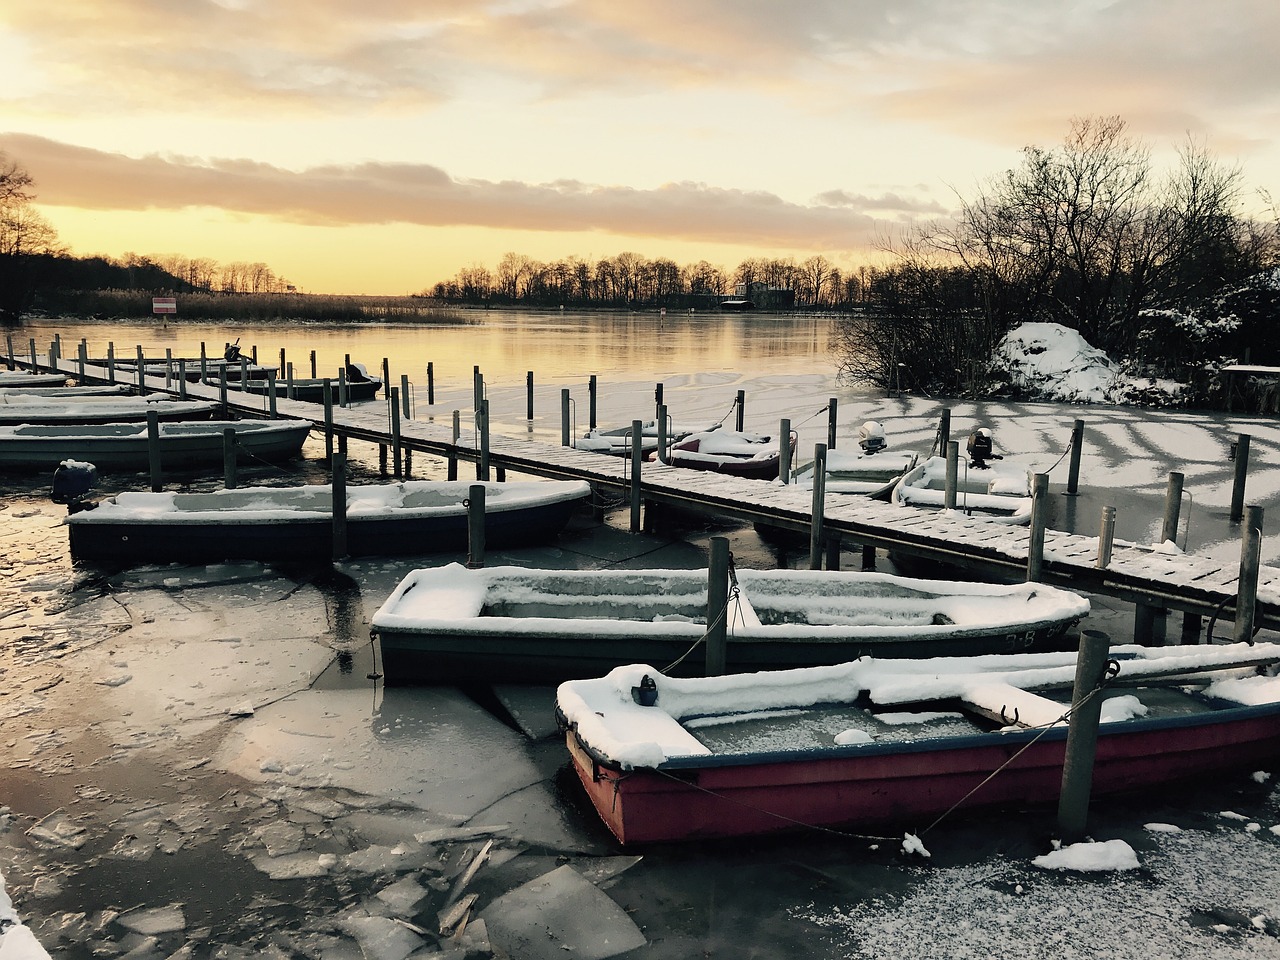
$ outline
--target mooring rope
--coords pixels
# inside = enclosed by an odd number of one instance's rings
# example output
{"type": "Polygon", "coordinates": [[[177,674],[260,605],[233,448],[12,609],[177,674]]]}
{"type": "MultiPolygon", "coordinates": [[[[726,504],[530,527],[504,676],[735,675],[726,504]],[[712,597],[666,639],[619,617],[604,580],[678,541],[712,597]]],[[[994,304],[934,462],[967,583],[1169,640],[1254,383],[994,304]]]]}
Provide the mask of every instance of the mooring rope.
{"type": "Polygon", "coordinates": [[[741,592],[737,581],[736,570],[732,553],[729,553],[728,574],[730,584],[724,607],[708,625],[703,635],[696,639],[684,653],[659,671],[662,675],[666,675],[681,664],[699,645],[704,644],[712,631],[717,628],[727,616],[730,604],[734,604],[736,612],[735,621],[740,621],[741,605],[741,592]]]}

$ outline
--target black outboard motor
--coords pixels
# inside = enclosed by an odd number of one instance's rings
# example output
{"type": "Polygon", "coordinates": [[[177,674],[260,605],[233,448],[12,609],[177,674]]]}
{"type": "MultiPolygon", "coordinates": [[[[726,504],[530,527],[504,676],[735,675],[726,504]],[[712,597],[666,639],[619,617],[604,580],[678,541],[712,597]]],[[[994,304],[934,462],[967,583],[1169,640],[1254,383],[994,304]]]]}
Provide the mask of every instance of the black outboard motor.
{"type": "Polygon", "coordinates": [[[993,443],[991,430],[985,427],[974,430],[969,436],[967,442],[967,451],[970,458],[970,468],[983,469],[989,468],[988,460],[1002,459],[1002,456],[993,454],[993,443]]]}
{"type": "Polygon", "coordinates": [[[346,378],[348,383],[357,383],[370,382],[370,378],[367,372],[367,368],[362,364],[356,363],[348,363],[346,366],[346,378]]]}
{"type": "Polygon", "coordinates": [[[53,502],[67,505],[69,513],[73,514],[84,510],[93,509],[97,504],[86,499],[97,482],[97,471],[94,464],[66,459],[57,467],[54,474],[51,492],[51,498],[53,502]]]}
{"type": "Polygon", "coordinates": [[[860,426],[858,434],[859,445],[866,454],[871,455],[887,448],[887,442],[883,425],[876,421],[866,421],[860,426]]]}
{"type": "Polygon", "coordinates": [[[239,361],[241,356],[241,352],[238,345],[239,338],[233,343],[228,343],[224,350],[224,361],[228,363],[234,363],[239,361]]]}

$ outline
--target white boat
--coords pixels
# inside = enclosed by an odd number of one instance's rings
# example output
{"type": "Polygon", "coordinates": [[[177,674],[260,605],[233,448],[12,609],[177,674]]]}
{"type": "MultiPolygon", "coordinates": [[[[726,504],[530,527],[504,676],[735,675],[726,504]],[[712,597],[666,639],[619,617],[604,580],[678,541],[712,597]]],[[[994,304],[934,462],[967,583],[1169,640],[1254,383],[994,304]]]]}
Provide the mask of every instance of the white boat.
{"type": "MultiPolygon", "coordinates": [[[[887,501],[898,480],[915,467],[919,460],[919,454],[911,452],[897,452],[889,450],[882,424],[876,421],[867,421],[859,428],[859,445],[856,451],[831,448],[826,453],[824,489],[826,493],[861,496],[887,501]]],[[[793,470],[791,483],[801,488],[812,489],[815,461],[809,461],[793,470]]]]}
{"type": "Polygon", "coordinates": [[[206,400],[180,400],[158,395],[145,397],[105,395],[67,396],[48,397],[19,393],[0,393],[0,425],[31,424],[86,424],[127,423],[146,421],[153,410],[160,421],[210,420],[220,408],[217,402],[206,400]]]}
{"type": "MultiPolygon", "coordinates": [[[[1028,524],[1031,516],[1034,480],[1034,469],[1026,463],[1001,459],[992,453],[990,431],[983,428],[971,434],[968,445],[969,459],[961,458],[957,464],[955,509],[965,513],[976,513],[1010,524],[1028,524]]],[[[909,471],[893,486],[890,501],[900,506],[937,510],[946,507],[947,457],[933,455],[909,471]]]]}
{"type": "MultiPolygon", "coordinates": [[[[667,461],[671,466],[712,472],[751,479],[773,480],[778,478],[781,459],[781,443],[776,437],[736,431],[718,430],[691,434],[672,444],[668,451],[667,461]]],[[[794,448],[795,435],[793,431],[789,444],[794,448]]],[[[658,459],[656,450],[649,459],[658,459]]]]}
{"type": "Polygon", "coordinates": [[[10,370],[0,369],[0,386],[9,387],[65,386],[69,379],[65,374],[55,373],[37,373],[21,370],[10,370]]]}
{"type": "MultiPolygon", "coordinates": [[[[626,457],[631,456],[633,427],[629,426],[608,429],[592,428],[583,437],[573,440],[572,445],[575,449],[626,457]]],[[[658,422],[653,419],[641,423],[641,453],[645,458],[657,450],[659,441],[658,422]]],[[[697,432],[710,432],[718,429],[718,424],[689,428],[681,428],[669,423],[667,434],[668,444],[673,443],[697,432]]]]}
{"type": "MultiPolygon", "coordinates": [[[[529,683],[598,676],[620,664],[653,662],[673,673],[699,673],[706,668],[703,650],[687,657],[707,631],[707,570],[557,570],[494,566],[472,571],[455,564],[410,572],[371,619],[379,639],[388,684],[484,679],[529,683]]],[[[1038,584],[1001,585],[907,578],[888,574],[802,570],[737,570],[736,593],[728,607],[726,667],[731,673],[841,662],[860,655],[921,657],[1055,649],[1075,645],[1074,627],[1089,612],[1089,601],[1071,592],[1038,584]]]]}
{"type": "MultiPolygon", "coordinates": [[[[66,517],[72,558],[89,561],[202,563],[242,559],[261,560],[326,561],[332,556],[333,490],[331,484],[282,487],[251,487],[195,493],[169,492],[123,492],[88,508],[80,507],[66,517]]],[[[351,485],[346,488],[346,553],[351,556],[389,556],[465,551],[469,543],[469,500],[474,482],[412,480],[385,484],[351,485]]],[[[586,481],[518,481],[485,484],[485,547],[506,548],[552,541],[578,509],[590,499],[591,487],[586,481]]]]}
{"type": "Polygon", "coordinates": [[[74,385],[69,386],[62,384],[45,386],[19,385],[9,385],[5,380],[0,380],[0,396],[23,396],[48,398],[58,397],[122,396],[131,394],[132,387],[124,384],[74,385]]]}

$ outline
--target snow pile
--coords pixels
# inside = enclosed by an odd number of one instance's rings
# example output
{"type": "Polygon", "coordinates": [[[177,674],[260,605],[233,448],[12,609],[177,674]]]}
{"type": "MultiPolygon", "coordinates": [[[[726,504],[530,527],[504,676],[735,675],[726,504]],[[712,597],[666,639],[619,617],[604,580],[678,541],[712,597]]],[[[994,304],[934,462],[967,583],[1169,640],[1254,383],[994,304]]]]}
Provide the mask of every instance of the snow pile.
{"type": "Polygon", "coordinates": [[[1047,869],[1068,870],[1090,872],[1128,870],[1137,869],[1139,864],[1136,854],[1132,847],[1123,840],[1081,843],[1064,847],[1033,859],[1032,864],[1047,869]]]}
{"type": "Polygon", "coordinates": [[[1057,324],[1034,322],[1022,324],[1006,334],[996,349],[995,365],[1017,394],[1076,403],[1108,402],[1113,399],[1122,377],[1118,367],[1105,353],[1087,343],[1077,331],[1057,324]]]}

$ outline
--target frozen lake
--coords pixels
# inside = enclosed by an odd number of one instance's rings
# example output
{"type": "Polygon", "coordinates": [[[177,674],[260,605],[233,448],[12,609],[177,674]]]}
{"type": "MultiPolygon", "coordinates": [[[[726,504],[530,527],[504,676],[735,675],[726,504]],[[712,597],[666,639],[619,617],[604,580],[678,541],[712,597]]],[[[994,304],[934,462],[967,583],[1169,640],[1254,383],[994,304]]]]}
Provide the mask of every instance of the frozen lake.
{"type": "MultiPolygon", "coordinates": [[[[1055,827],[1052,806],[984,818],[952,817],[921,835],[931,857],[903,853],[902,837],[806,832],[770,840],[619,851],[580,795],[552,726],[550,690],[384,689],[367,620],[408,569],[460,559],[444,555],[291,567],[256,564],[99,570],[72,565],[47,479],[0,480],[5,553],[0,565],[1,873],[18,912],[54,956],[401,958],[411,956],[828,958],[1026,955],[1100,957],[1280,957],[1280,802],[1267,764],[1228,780],[1096,806],[1090,819],[1096,840],[1124,839],[1138,854],[1138,869],[1087,874],[1035,866],[1055,827]]],[[[585,430],[588,376],[598,375],[601,425],[651,417],[655,382],[677,420],[720,420],[743,390],[747,428],[770,433],[785,416],[800,430],[802,451],[827,438],[826,400],[839,398],[841,444],[869,417],[884,423],[892,445],[928,450],[943,403],[926,397],[883,398],[836,382],[828,319],[482,316],[468,326],[244,329],[42,324],[20,331],[42,343],[59,333],[67,356],[81,336],[99,356],[110,339],[122,355],[138,344],[187,356],[237,337],[273,364],[282,348],[295,363],[337,366],[343,356],[412,377],[418,418],[469,410],[473,364],[486,375],[495,433],[559,437],[559,390],[570,388],[585,430]],[[536,420],[525,421],[526,371],[536,376],[536,420]],[[437,405],[425,405],[425,363],[435,366],[437,405]]],[[[1240,530],[1226,519],[1234,470],[1226,449],[1239,432],[1253,438],[1248,502],[1274,509],[1280,487],[1280,435],[1272,418],[1039,404],[951,403],[953,439],[977,424],[993,427],[998,450],[1049,466],[1061,523],[1094,535],[1101,505],[1118,506],[1118,536],[1150,543],[1159,533],[1168,471],[1185,472],[1184,536],[1188,551],[1238,558],[1240,530]],[[1074,419],[1087,423],[1080,498],[1062,498],[1063,455],[1074,419]]],[[[710,536],[727,536],[739,566],[795,565],[749,530],[704,523],[658,536],[628,534],[625,510],[601,523],[579,517],[554,546],[488,555],[487,562],[556,567],[702,567],[710,536]]],[[[322,444],[311,442],[304,464],[242,475],[241,484],[322,480],[322,444]]],[[[1126,640],[1133,611],[1115,602],[1097,602],[1087,624],[1126,640]]],[[[373,480],[378,454],[352,447],[357,479],[373,480]]],[[[141,485],[142,477],[109,477],[106,491],[141,485]]],[[[415,464],[415,475],[442,475],[442,464],[415,464]]],[[[1278,553],[1264,536],[1266,562],[1278,553]]]]}

